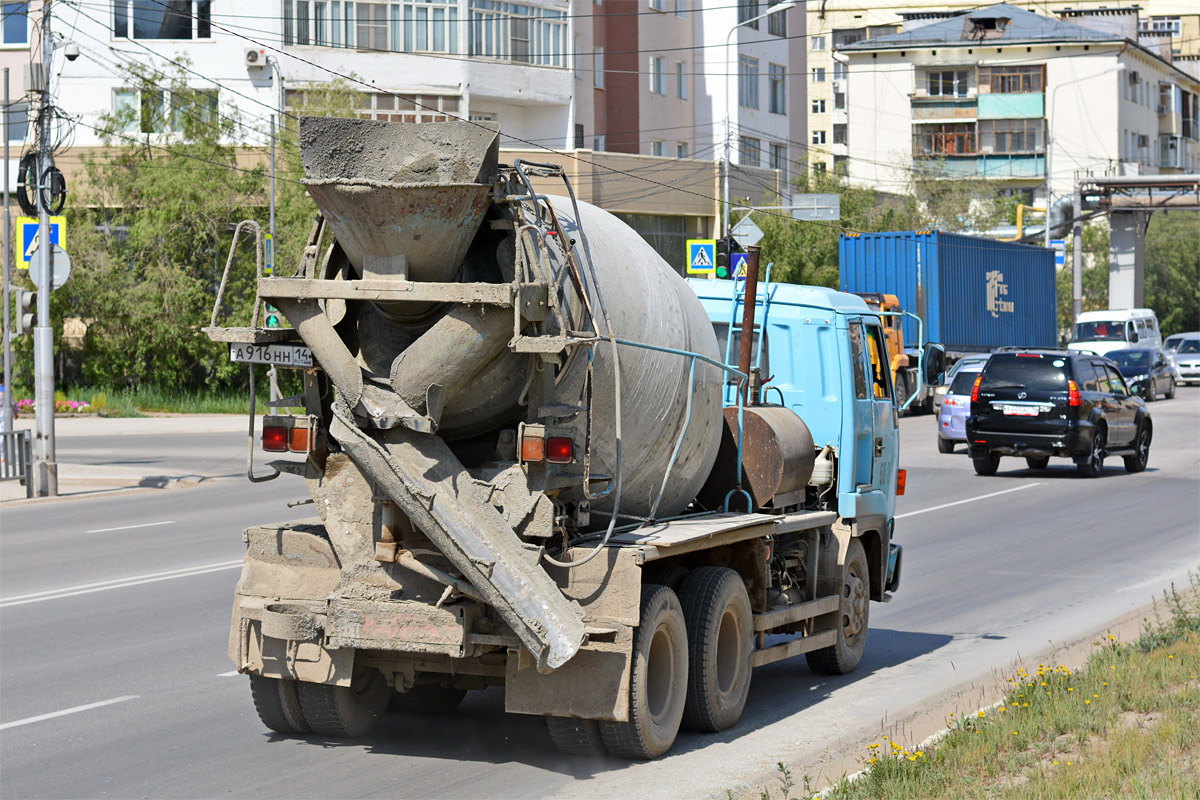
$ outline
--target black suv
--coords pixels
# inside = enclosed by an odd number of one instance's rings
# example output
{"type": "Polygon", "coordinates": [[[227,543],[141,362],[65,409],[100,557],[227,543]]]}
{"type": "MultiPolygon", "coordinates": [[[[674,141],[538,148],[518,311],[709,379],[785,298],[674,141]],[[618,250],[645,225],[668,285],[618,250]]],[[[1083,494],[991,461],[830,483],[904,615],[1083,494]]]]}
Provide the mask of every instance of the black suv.
{"type": "Polygon", "coordinates": [[[1122,454],[1127,472],[1140,472],[1146,468],[1152,433],[1151,417],[1143,400],[1132,393],[1115,365],[1105,357],[1065,351],[1032,350],[994,353],[976,380],[972,392],[971,412],[966,423],[969,452],[978,475],[995,475],[1002,455],[1024,456],[1030,468],[1045,469],[1051,456],[1072,458],[1085,478],[1100,475],[1107,454],[1122,454]]]}

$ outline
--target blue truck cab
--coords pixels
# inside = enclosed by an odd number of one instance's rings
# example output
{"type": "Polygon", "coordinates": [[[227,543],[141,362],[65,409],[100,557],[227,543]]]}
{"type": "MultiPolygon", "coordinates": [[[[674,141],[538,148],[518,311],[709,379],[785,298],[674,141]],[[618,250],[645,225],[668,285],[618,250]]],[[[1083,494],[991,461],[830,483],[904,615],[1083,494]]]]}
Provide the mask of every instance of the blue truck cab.
{"type": "MultiPolygon", "coordinates": [[[[823,287],[778,283],[759,283],[757,296],[755,334],[752,344],[763,385],[762,401],[778,404],[794,411],[807,424],[817,448],[829,448],[835,467],[836,502],[829,505],[844,522],[888,556],[885,574],[871,593],[881,600],[898,586],[900,547],[891,543],[899,474],[899,417],[881,317],[858,296],[823,287]]],[[[740,339],[742,281],[688,279],[714,325],[719,343],[728,364],[731,352],[735,361],[740,339]],[[731,328],[735,331],[734,343],[728,342],[731,328]]],[[[725,405],[737,405],[737,386],[726,385],[725,405]]]]}

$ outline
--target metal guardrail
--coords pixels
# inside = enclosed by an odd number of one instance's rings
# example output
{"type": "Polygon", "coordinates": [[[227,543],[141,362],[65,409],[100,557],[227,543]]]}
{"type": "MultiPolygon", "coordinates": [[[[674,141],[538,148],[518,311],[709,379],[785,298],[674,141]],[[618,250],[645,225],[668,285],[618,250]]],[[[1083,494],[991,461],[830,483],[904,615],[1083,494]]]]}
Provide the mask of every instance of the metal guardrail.
{"type": "Polygon", "coordinates": [[[32,457],[32,442],[29,430],[17,430],[0,432],[0,481],[7,480],[18,480],[26,486],[27,496],[32,496],[32,482],[28,479],[29,473],[29,467],[32,457]]]}

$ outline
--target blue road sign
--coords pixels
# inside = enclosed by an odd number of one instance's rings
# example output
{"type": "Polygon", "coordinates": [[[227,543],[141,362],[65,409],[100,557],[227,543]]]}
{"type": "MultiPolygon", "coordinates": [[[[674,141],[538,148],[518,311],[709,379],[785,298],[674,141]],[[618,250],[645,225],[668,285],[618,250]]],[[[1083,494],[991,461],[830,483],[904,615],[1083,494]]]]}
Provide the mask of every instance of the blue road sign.
{"type": "MultiPolygon", "coordinates": [[[[29,269],[33,254],[36,250],[33,245],[38,232],[39,224],[39,219],[21,216],[17,218],[16,222],[20,237],[20,260],[19,269],[29,269]]],[[[50,216],[50,223],[51,230],[50,235],[51,244],[64,246],[65,216],[50,216]]]]}
{"type": "Polygon", "coordinates": [[[687,241],[687,274],[710,274],[714,272],[716,267],[716,241],[712,239],[695,239],[687,241]]]}
{"type": "Polygon", "coordinates": [[[745,279],[747,272],[748,253],[731,253],[731,277],[745,279]]]}

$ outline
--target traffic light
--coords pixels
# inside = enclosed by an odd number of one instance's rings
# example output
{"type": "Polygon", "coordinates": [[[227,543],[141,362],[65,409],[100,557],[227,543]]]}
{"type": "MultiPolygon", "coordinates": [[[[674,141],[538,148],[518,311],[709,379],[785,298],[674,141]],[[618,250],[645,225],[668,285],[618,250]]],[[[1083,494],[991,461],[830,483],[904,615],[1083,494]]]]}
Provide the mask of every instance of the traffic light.
{"type": "Polygon", "coordinates": [[[15,322],[16,332],[19,336],[31,330],[36,326],[37,300],[37,295],[36,291],[20,289],[17,291],[18,309],[15,322]]]}
{"type": "Polygon", "coordinates": [[[276,307],[269,303],[264,303],[265,321],[266,328],[278,328],[282,327],[281,322],[281,317],[280,313],[276,307]]]}
{"type": "Polygon", "coordinates": [[[716,243],[715,276],[719,279],[728,279],[730,274],[731,244],[732,240],[730,236],[725,238],[718,239],[716,243]]]}

